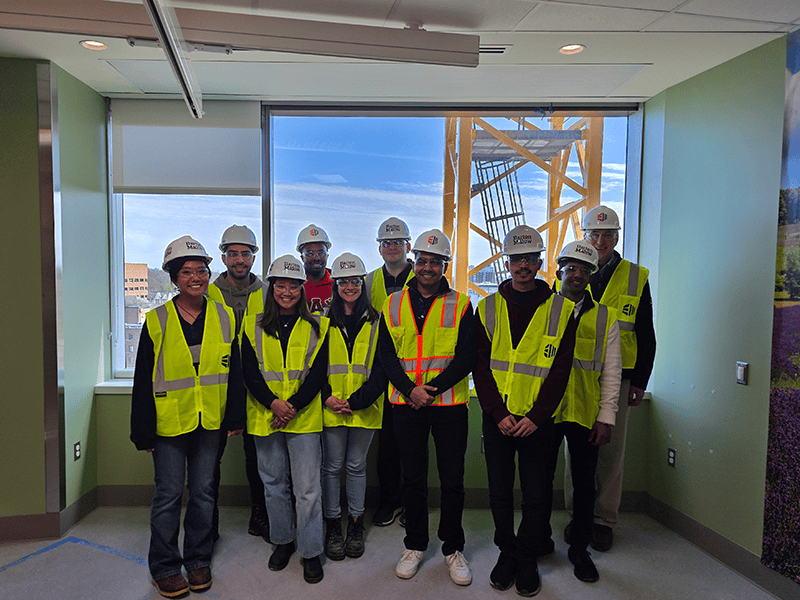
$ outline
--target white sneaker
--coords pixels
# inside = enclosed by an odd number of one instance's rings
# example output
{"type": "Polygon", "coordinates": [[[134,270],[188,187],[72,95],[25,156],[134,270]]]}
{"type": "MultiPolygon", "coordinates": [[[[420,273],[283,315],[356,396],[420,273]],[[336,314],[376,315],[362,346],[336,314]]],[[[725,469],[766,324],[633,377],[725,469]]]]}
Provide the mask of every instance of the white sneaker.
{"type": "Polygon", "coordinates": [[[472,584],[472,573],[468,562],[460,551],[456,551],[449,555],[445,556],[445,561],[448,565],[450,576],[454,583],[464,586],[472,584]]]}
{"type": "Polygon", "coordinates": [[[406,579],[410,579],[416,574],[425,554],[421,551],[407,549],[402,553],[401,557],[396,566],[396,574],[399,578],[406,579]]]}

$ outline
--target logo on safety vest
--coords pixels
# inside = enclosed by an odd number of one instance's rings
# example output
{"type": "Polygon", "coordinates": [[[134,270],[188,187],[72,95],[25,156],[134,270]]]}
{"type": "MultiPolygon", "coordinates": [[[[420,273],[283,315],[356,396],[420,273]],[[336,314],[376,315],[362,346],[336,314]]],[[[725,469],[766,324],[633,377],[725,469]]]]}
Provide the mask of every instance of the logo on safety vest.
{"type": "Polygon", "coordinates": [[[154,395],[157,398],[164,398],[167,396],[167,392],[161,391],[163,392],[155,392],[154,395]]]}
{"type": "Polygon", "coordinates": [[[551,344],[547,344],[544,349],[543,352],[545,357],[547,358],[551,358],[555,356],[557,351],[557,348],[551,344]]]}
{"type": "Polygon", "coordinates": [[[427,241],[427,242],[432,245],[434,245],[438,244],[438,237],[434,235],[430,235],[427,241]]]}
{"type": "Polygon", "coordinates": [[[221,362],[222,366],[226,368],[229,368],[229,355],[226,355],[222,357],[221,362]]]}
{"type": "Polygon", "coordinates": [[[631,304],[626,304],[621,310],[622,313],[627,316],[632,316],[635,312],[635,307],[631,304]]]}
{"type": "Polygon", "coordinates": [[[606,213],[601,212],[597,214],[597,221],[599,222],[603,222],[607,220],[608,218],[608,214],[606,213]]]}

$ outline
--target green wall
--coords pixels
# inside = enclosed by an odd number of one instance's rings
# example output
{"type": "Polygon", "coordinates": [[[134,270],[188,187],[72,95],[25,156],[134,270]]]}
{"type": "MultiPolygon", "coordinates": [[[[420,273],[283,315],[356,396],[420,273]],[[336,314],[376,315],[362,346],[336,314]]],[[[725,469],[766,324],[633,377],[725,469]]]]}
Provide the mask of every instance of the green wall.
{"type": "Polygon", "coordinates": [[[110,346],[108,336],[110,324],[108,222],[108,183],[106,141],[106,101],[90,88],[60,68],[56,68],[58,100],[58,123],[60,170],[63,277],[64,388],[64,411],[66,491],[66,505],[69,506],[97,486],[97,456],[93,416],[93,389],[96,384],[110,378],[110,346]],[[82,457],[77,462],[73,458],[73,446],[76,441],[81,441],[82,457]]]}
{"type": "Polygon", "coordinates": [[[651,283],[655,300],[658,352],[651,387],[654,399],[650,410],[650,495],[758,555],[761,549],[768,412],[772,307],[784,99],[785,40],[781,38],[671,88],[646,103],[642,190],[641,263],[652,269],[651,283]],[[750,385],[736,385],[736,360],[750,363],[750,385]],[[666,466],[667,447],[677,448],[677,468],[666,466]]]}
{"type": "Polygon", "coordinates": [[[0,463],[0,478],[4,490],[0,495],[0,517],[45,513],[44,410],[42,319],[42,292],[38,160],[37,80],[36,61],[0,58],[0,184],[3,217],[0,221],[0,253],[6,260],[4,293],[0,295],[0,326],[5,342],[0,347],[0,379],[2,387],[0,394],[0,437],[4,458],[0,463]]]}

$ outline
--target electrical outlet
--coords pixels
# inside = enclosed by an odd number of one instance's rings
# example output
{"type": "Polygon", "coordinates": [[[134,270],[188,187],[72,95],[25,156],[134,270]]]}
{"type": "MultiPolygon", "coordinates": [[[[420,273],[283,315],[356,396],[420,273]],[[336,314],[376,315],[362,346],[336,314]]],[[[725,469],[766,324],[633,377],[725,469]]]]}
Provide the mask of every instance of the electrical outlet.
{"type": "Polygon", "coordinates": [[[667,462],[668,466],[675,468],[676,464],[676,449],[670,448],[668,448],[668,455],[667,462]]]}
{"type": "Polygon", "coordinates": [[[81,456],[81,445],[80,441],[78,441],[74,443],[74,461],[80,460],[81,456]]]}

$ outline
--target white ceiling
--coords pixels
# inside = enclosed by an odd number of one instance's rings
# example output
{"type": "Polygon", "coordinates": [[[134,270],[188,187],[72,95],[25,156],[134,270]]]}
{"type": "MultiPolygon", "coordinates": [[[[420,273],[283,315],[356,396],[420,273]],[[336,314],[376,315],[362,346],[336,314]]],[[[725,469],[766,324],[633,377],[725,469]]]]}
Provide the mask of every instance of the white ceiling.
{"type": "MultiPolygon", "coordinates": [[[[547,0],[190,0],[173,2],[188,40],[196,31],[236,47],[263,47],[251,41],[281,34],[280,19],[294,19],[327,23],[331,31],[347,24],[400,30],[415,22],[428,31],[479,35],[481,45],[507,45],[504,55],[482,55],[477,68],[388,62],[253,50],[225,54],[190,52],[191,64],[205,99],[224,98],[259,99],[283,104],[346,103],[441,105],[451,103],[494,105],[541,104],[555,102],[602,104],[644,101],[671,86],[800,27],[800,0],[547,0]],[[571,57],[558,54],[558,48],[567,43],[583,43],[587,50],[571,57]]],[[[143,4],[134,0],[0,0],[0,55],[51,60],[101,94],[114,97],[177,97],[178,86],[160,48],[129,47],[124,37],[155,38],[143,4]],[[109,45],[106,51],[94,52],[79,47],[78,40],[95,37],[109,45]]]]}

